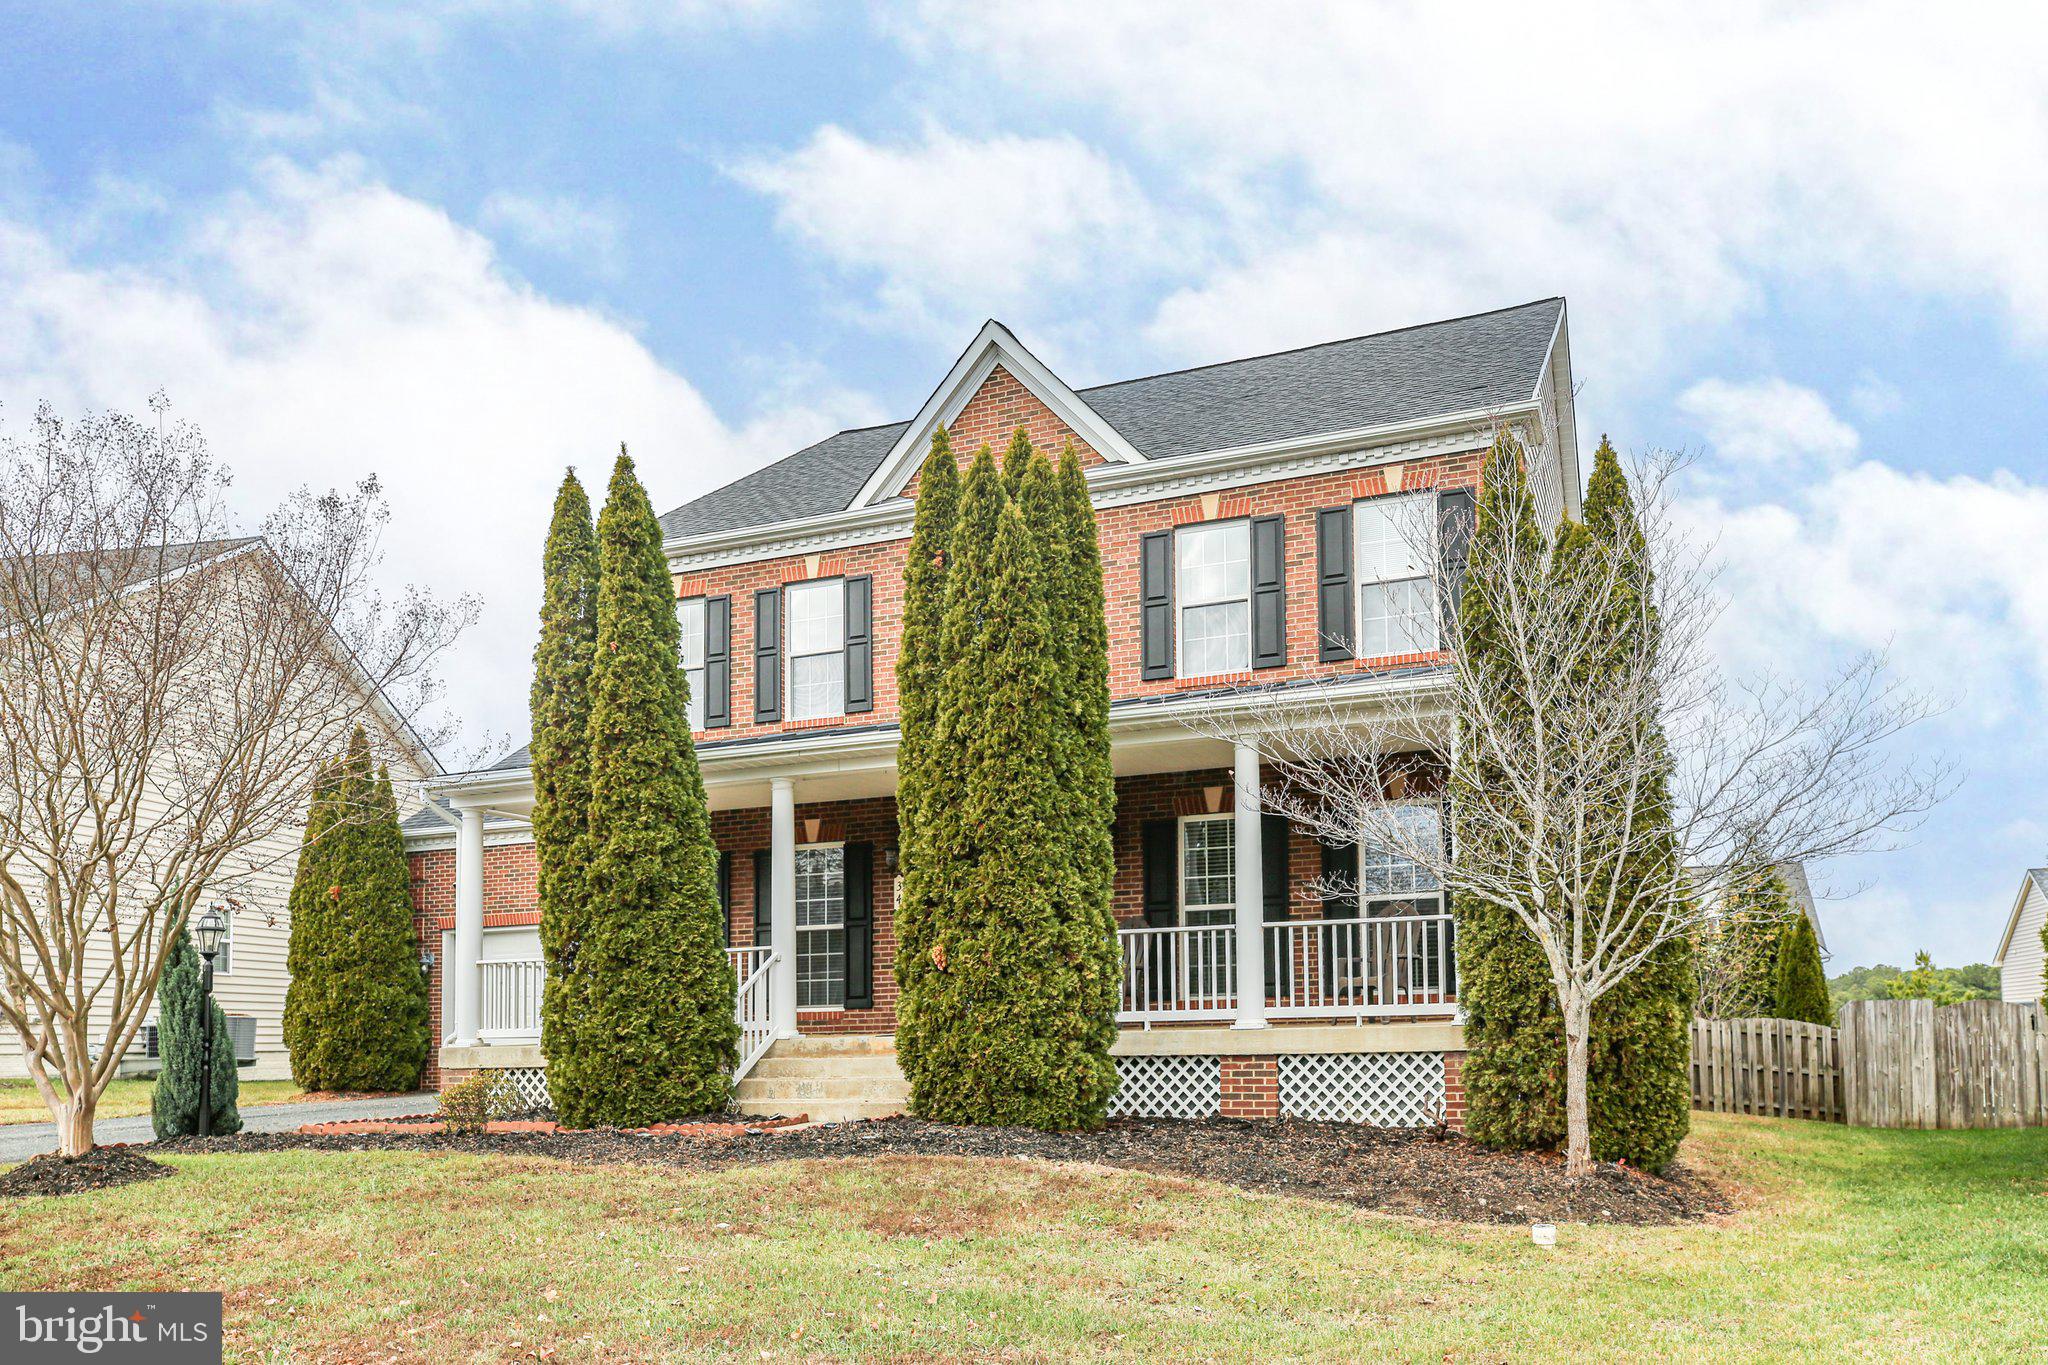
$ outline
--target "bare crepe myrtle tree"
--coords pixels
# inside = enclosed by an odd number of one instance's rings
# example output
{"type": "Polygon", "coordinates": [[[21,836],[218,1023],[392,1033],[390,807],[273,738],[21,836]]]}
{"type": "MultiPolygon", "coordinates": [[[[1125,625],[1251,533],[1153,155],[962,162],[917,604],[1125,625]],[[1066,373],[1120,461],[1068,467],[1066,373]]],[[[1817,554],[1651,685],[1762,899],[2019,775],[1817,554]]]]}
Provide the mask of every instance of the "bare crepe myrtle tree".
{"type": "Polygon", "coordinates": [[[91,1148],[95,1107],[150,1008],[167,951],[196,905],[245,900],[251,883],[298,853],[296,836],[315,776],[362,725],[383,758],[398,758],[432,741],[411,721],[434,694],[431,664],[476,615],[473,601],[442,605],[416,591],[388,601],[372,585],[386,508],[374,478],[347,492],[294,494],[251,534],[242,533],[225,505],[228,477],[190,425],[167,423],[160,396],[152,420],[111,413],[65,424],[44,407],[25,434],[0,430],[0,1017],[20,1042],[32,1082],[56,1119],[64,1155],[91,1148]]]}
{"type": "MultiPolygon", "coordinates": [[[[1565,555],[1523,479],[1503,480],[1496,513],[1509,521],[1527,511],[1536,535],[1497,537],[1459,583],[1438,554],[1435,517],[1418,516],[1409,533],[1414,564],[1435,581],[1429,601],[1463,604],[1439,613],[1441,664],[1426,681],[1343,704],[1313,688],[1245,694],[1227,737],[1254,745],[1279,774],[1267,800],[1319,839],[1379,849],[1420,866],[1449,893],[1509,910],[1545,955],[1566,1034],[1567,1170],[1591,1169],[1587,1090],[1591,1006],[1672,939],[1693,937],[1715,912],[1691,868],[1713,867],[1737,882],[1791,861],[1809,862],[1891,845],[1953,786],[1947,765],[1900,762],[1894,740],[1936,708],[1887,678],[1882,656],[1858,656],[1809,685],[1777,674],[1731,679],[1718,664],[1710,638],[1723,609],[1706,549],[1683,535],[1671,517],[1672,459],[1641,462],[1632,477],[1639,544],[1565,555]],[[1417,801],[1446,806],[1449,819],[1418,818],[1417,801]],[[1488,639],[1466,638],[1470,620],[1486,619],[1488,639]]],[[[1491,459],[1523,459],[1513,432],[1502,431],[1491,459]]]]}

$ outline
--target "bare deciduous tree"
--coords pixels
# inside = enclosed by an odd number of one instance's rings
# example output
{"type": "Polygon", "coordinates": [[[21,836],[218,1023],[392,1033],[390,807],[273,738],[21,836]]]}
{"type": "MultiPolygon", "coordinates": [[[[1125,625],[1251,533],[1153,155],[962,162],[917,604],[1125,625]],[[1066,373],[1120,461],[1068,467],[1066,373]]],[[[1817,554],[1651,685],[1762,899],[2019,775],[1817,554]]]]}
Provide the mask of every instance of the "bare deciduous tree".
{"type": "Polygon", "coordinates": [[[388,602],[372,586],[386,510],[374,478],[347,493],[295,494],[252,534],[240,534],[225,504],[226,477],[188,424],[167,425],[159,398],[154,422],[111,413],[67,425],[43,408],[26,436],[0,432],[0,1016],[19,1038],[31,1079],[58,1122],[61,1152],[73,1156],[92,1147],[95,1106],[150,1008],[167,950],[198,902],[235,899],[275,856],[258,847],[303,820],[312,779],[360,723],[389,758],[425,744],[411,720],[434,693],[430,664],[474,617],[474,602],[441,605],[415,591],[388,602]]]}
{"type": "MultiPolygon", "coordinates": [[[[1783,676],[1728,677],[1709,641],[1722,609],[1707,550],[1682,535],[1671,517],[1671,459],[1635,471],[1636,542],[1596,554],[1557,554],[1555,535],[1494,538],[1491,560],[1449,584],[1432,523],[1411,532],[1414,562],[1436,582],[1428,601],[1462,601],[1440,621],[1441,665],[1427,680],[1341,703],[1313,688],[1245,694],[1244,717],[1203,727],[1256,746],[1281,775],[1267,799],[1323,841],[1375,847],[1427,870],[1448,893],[1508,910],[1543,951],[1562,1017],[1566,1042],[1567,1169],[1590,1169],[1587,1074],[1591,1006],[1667,942],[1695,935],[1714,913],[1692,869],[1708,865],[1733,878],[1884,846],[1915,824],[1953,785],[1946,765],[1899,762],[1893,741],[1934,707],[1888,680],[1881,656],[1859,656],[1810,685],[1783,676]],[[1412,792],[1441,790],[1456,838],[1445,842],[1438,819],[1416,820],[1412,792]],[[1428,754],[1450,755],[1448,784],[1412,780],[1428,754]],[[1466,638],[1478,616],[1488,621],[1489,639],[1466,638]]],[[[1499,479],[1493,514],[1548,525],[1521,478],[1499,479]]],[[[1513,435],[1503,431],[1488,462],[1489,477],[1523,455],[1513,435]]]]}

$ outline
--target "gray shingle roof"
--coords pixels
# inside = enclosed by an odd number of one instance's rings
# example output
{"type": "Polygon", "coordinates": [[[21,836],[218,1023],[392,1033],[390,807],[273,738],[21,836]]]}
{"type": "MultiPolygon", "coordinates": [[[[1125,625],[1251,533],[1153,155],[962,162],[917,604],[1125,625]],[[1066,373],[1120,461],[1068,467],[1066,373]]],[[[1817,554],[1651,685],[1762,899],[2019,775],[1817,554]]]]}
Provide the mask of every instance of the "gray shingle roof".
{"type": "MultiPolygon", "coordinates": [[[[1078,390],[1079,396],[1148,460],[1167,460],[1196,453],[1487,408],[1525,400],[1534,395],[1564,301],[1552,298],[1497,311],[1078,390]]],[[[668,538],[763,525],[844,510],[909,425],[902,423],[843,431],[683,505],[661,518],[668,538]]]]}

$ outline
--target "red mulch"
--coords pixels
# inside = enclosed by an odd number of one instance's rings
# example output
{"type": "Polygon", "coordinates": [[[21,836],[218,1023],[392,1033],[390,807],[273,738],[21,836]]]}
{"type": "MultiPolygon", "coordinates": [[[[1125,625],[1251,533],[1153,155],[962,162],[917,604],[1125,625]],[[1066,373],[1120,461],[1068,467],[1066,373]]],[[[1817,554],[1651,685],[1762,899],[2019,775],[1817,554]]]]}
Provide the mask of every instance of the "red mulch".
{"type": "Polygon", "coordinates": [[[172,1168],[143,1156],[137,1148],[125,1144],[99,1147],[79,1157],[65,1157],[53,1152],[37,1156],[0,1175],[0,1197],[49,1196],[112,1188],[142,1181],[166,1177],[174,1173],[172,1168]]]}
{"type": "MultiPolygon", "coordinates": [[[[728,1138],[807,1123],[805,1116],[729,1120],[668,1122],[622,1131],[638,1134],[700,1138],[728,1138]]],[[[460,1132],[438,1118],[423,1117],[329,1121],[301,1126],[296,1132],[307,1135],[392,1134],[455,1134],[460,1132]]],[[[488,1134],[549,1134],[577,1132],[551,1120],[491,1120],[481,1130],[488,1134]]]]}

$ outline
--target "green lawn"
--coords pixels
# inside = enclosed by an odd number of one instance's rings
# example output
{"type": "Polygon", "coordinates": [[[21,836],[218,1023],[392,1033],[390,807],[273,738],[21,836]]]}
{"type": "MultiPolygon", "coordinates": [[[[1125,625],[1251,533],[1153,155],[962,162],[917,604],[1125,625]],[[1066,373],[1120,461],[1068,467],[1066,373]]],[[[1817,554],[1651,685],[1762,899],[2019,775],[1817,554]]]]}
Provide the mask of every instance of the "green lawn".
{"type": "MultiPolygon", "coordinates": [[[[0,1079],[0,1125],[50,1121],[49,1110],[28,1079],[0,1079]]],[[[113,1080],[102,1096],[96,1117],[111,1118],[150,1114],[154,1079],[113,1080]]],[[[302,1093],[290,1079],[277,1080],[242,1080],[239,1087],[239,1103],[249,1105],[294,1100],[302,1093]]]]}
{"type": "Polygon", "coordinates": [[[178,1157],[179,1176],[116,1191],[0,1205],[0,1279],[9,1289],[217,1288],[227,1291],[231,1359],[513,1358],[544,1351],[559,1359],[1397,1358],[1402,1359],[2015,1359],[2048,1341],[2048,1132],[1890,1133],[1702,1115],[1688,1153],[1739,1183],[1745,1211],[1713,1225],[1655,1229],[1563,1227],[1556,1250],[1533,1248],[1524,1230],[1431,1225],[1150,1175],[1035,1163],[909,1158],[737,1168],[711,1173],[391,1152],[178,1157]]]}

